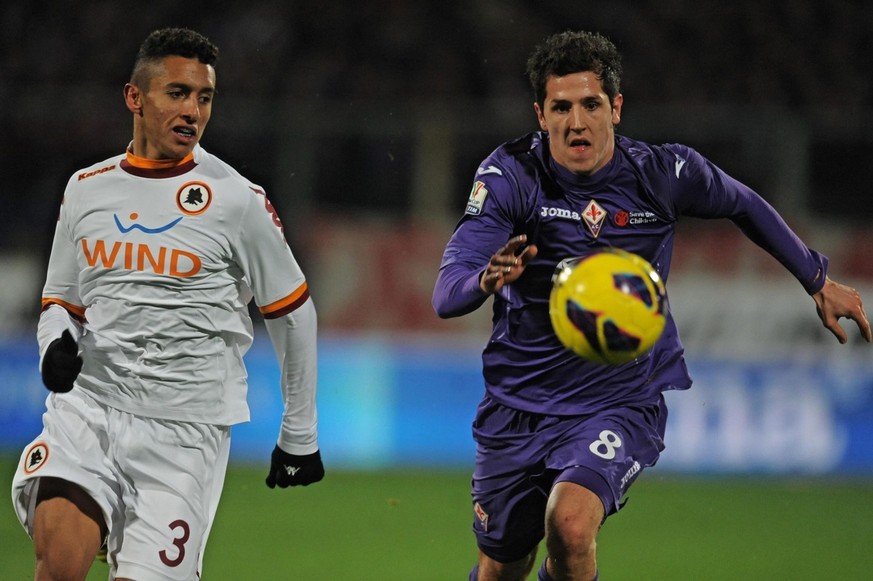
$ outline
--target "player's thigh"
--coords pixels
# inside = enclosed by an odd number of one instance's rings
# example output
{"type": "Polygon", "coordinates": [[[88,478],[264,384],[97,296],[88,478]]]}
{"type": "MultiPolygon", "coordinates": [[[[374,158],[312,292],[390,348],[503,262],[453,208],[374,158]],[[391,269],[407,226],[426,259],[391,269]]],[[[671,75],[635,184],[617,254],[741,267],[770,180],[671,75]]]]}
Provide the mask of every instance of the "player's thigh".
{"type": "Polygon", "coordinates": [[[501,485],[493,481],[474,483],[473,498],[473,530],[477,540],[477,545],[482,553],[500,563],[512,563],[523,559],[534,550],[545,534],[544,523],[546,497],[543,491],[531,485],[530,477],[519,473],[517,478],[513,478],[514,482],[509,482],[507,478],[502,479],[501,485]]]}
{"type": "Polygon", "coordinates": [[[648,405],[619,408],[585,418],[566,420],[567,428],[559,444],[551,453],[547,468],[558,473],[553,483],[570,482],[592,491],[601,499],[605,517],[621,509],[623,496],[645,468],[654,465],[664,447],[663,440],[666,417],[666,410],[662,400],[648,405]]]}
{"type": "Polygon", "coordinates": [[[105,409],[92,399],[75,390],[66,394],[54,394],[48,398],[46,411],[43,416],[43,430],[23,451],[13,479],[12,496],[16,514],[29,534],[34,535],[35,512],[39,500],[59,496],[74,496],[77,504],[105,530],[112,514],[118,511],[118,489],[112,463],[108,460],[104,444],[110,437],[107,428],[105,409]],[[77,494],[81,490],[99,509],[77,494]],[[76,488],[67,488],[62,482],[72,483],[76,488]]]}
{"type": "Polygon", "coordinates": [[[106,526],[100,506],[89,494],[78,485],[63,479],[48,477],[44,477],[39,480],[36,504],[35,531],[44,538],[60,534],[76,537],[81,541],[96,540],[98,549],[106,532],[106,526]]]}
{"type": "Polygon", "coordinates": [[[477,444],[476,465],[472,485],[473,515],[473,528],[480,550],[487,556],[501,563],[511,563],[524,559],[544,537],[544,516],[548,489],[543,489],[536,477],[543,472],[549,442],[541,438],[543,417],[508,408],[485,398],[473,426],[477,444]]]}
{"type": "Polygon", "coordinates": [[[130,422],[120,431],[119,440],[128,453],[121,468],[129,484],[122,493],[125,510],[123,535],[110,535],[109,546],[110,558],[115,562],[118,577],[174,579],[192,579],[197,575],[201,552],[214,515],[214,497],[221,493],[216,478],[223,478],[227,458],[225,453],[230,431],[224,427],[130,417],[124,421],[130,422]]]}
{"type": "Polygon", "coordinates": [[[77,485],[67,481],[51,478],[40,478],[39,491],[33,519],[33,537],[36,560],[36,577],[57,578],[72,578],[83,577],[88,571],[103,541],[105,528],[102,512],[96,502],[77,485]]]}

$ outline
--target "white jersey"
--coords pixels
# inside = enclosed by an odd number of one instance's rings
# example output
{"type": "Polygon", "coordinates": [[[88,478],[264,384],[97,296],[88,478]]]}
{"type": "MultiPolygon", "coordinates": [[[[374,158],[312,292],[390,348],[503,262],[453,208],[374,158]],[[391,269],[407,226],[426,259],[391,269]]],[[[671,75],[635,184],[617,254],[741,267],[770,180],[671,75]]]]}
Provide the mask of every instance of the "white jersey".
{"type": "MultiPolygon", "coordinates": [[[[263,191],[199,145],[184,161],[167,164],[137,158],[128,152],[74,173],[67,186],[56,230],[43,297],[44,308],[58,303],[82,322],[80,345],[85,363],[75,385],[107,405],[145,417],[228,425],[249,420],[243,356],[251,345],[253,329],[246,305],[253,299],[267,320],[287,315],[308,301],[309,293],[305,278],[284,238],[281,222],[263,191]]],[[[41,356],[50,338],[61,335],[50,316],[40,334],[41,356]]],[[[314,441],[314,393],[307,418],[303,423],[314,441]]],[[[303,391],[314,391],[314,372],[310,373],[303,391]]]]}

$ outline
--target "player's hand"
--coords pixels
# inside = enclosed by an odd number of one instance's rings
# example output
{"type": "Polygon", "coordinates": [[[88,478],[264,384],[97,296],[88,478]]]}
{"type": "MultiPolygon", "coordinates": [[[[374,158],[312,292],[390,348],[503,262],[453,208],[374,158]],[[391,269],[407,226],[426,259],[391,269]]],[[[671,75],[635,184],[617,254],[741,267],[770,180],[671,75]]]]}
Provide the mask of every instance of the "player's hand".
{"type": "Polygon", "coordinates": [[[848,341],[847,334],[837,321],[843,316],[856,322],[864,339],[869,343],[873,340],[870,323],[864,310],[862,300],[857,290],[827,278],[823,287],[818,293],[813,295],[816,305],[818,314],[825,327],[832,332],[842,345],[848,341]]]}
{"type": "Polygon", "coordinates": [[[48,389],[54,392],[69,392],[72,388],[75,380],[82,368],[83,360],[78,354],[78,347],[69,330],[64,330],[60,338],[56,339],[50,343],[44,355],[41,370],[43,382],[48,389]]]}
{"type": "Polygon", "coordinates": [[[276,445],[272,453],[270,470],[266,480],[267,486],[272,489],[278,485],[281,488],[300,485],[305,486],[320,481],[324,477],[325,471],[319,451],[308,455],[294,455],[286,453],[276,445]]]}
{"type": "Polygon", "coordinates": [[[534,244],[526,247],[519,254],[518,250],[523,247],[527,240],[526,235],[522,234],[511,239],[492,256],[487,267],[480,276],[480,287],[486,294],[492,294],[498,291],[505,285],[513,282],[519,278],[528,264],[537,255],[537,248],[534,244]]]}

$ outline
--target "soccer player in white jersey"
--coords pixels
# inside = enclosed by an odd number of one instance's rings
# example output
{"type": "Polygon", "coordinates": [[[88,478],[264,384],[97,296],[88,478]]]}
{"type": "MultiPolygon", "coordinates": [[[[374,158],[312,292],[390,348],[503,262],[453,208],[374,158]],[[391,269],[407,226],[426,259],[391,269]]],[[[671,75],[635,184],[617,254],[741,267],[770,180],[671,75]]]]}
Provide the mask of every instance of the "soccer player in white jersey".
{"type": "Polygon", "coordinates": [[[52,247],[38,328],[41,373],[49,394],[42,433],[24,449],[14,480],[12,495],[17,515],[35,544],[35,579],[84,579],[104,542],[112,579],[185,580],[199,578],[205,545],[222,489],[230,445],[230,426],[249,420],[243,355],[251,345],[253,329],[246,305],[253,299],[263,315],[280,364],[285,410],[267,479],[268,487],[306,485],[323,479],[324,471],[317,440],[316,385],[316,314],[306,280],[286,242],[279,218],[262,190],[198,145],[211,115],[215,93],[217,48],[198,32],[179,28],[156,30],[142,43],[123,99],[133,116],[133,139],[126,152],[75,173],[67,184],[52,247]]]}

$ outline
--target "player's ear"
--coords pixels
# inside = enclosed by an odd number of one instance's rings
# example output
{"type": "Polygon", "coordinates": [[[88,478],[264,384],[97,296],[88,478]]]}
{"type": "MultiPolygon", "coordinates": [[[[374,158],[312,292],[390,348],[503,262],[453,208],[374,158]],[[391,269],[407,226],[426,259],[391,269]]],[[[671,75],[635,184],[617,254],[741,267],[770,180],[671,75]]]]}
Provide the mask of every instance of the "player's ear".
{"type": "Polygon", "coordinates": [[[620,92],[614,99],[612,105],[612,123],[615,127],[620,124],[621,117],[621,113],[623,102],[623,96],[620,92]]]}
{"type": "Polygon", "coordinates": [[[138,87],[128,82],[124,87],[123,92],[125,104],[130,111],[136,115],[142,115],[142,93],[138,87]]]}
{"type": "Polygon", "coordinates": [[[549,131],[545,121],[542,110],[538,102],[534,102],[534,109],[540,126],[543,131],[549,131]]]}

